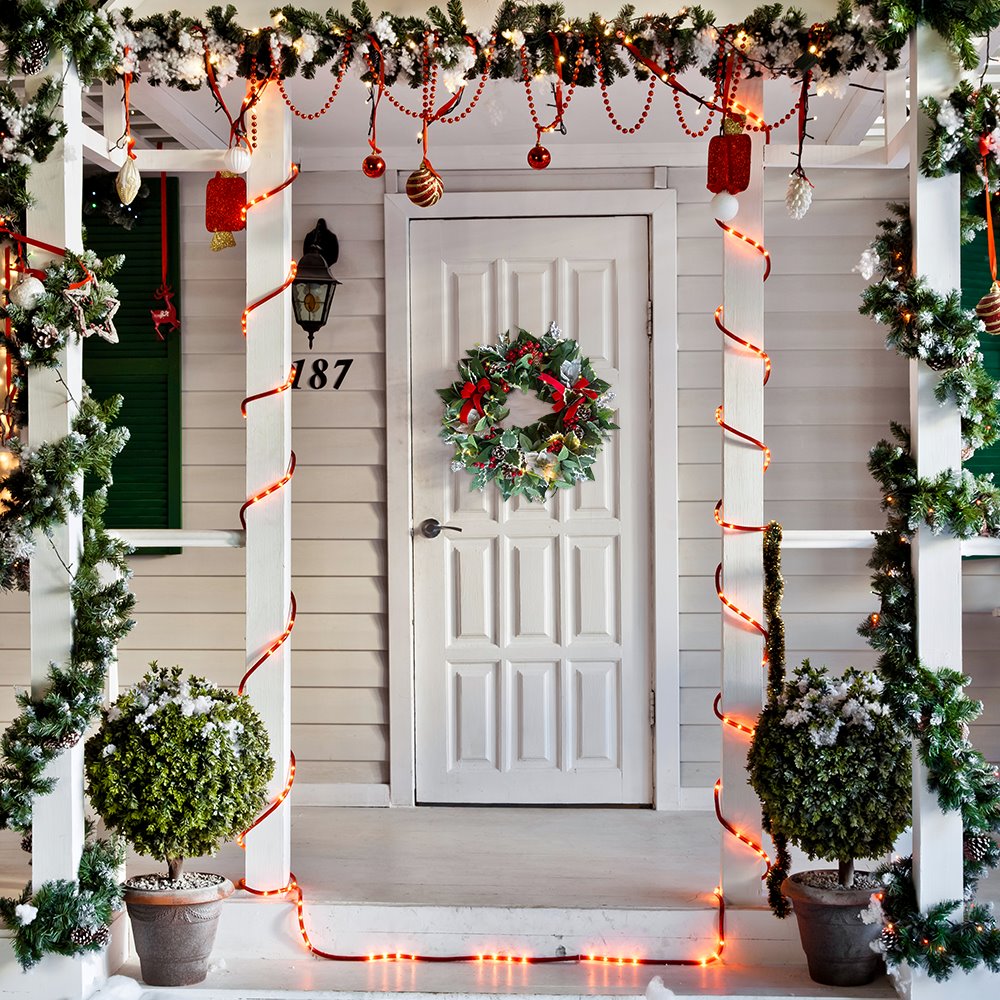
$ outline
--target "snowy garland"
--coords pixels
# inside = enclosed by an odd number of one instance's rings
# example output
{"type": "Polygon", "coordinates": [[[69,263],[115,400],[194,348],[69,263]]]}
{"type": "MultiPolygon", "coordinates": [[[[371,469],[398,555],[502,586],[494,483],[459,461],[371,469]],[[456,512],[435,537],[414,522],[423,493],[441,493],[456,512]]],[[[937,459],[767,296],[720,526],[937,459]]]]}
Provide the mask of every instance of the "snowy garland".
{"type": "Polygon", "coordinates": [[[832,19],[812,25],[800,11],[777,4],[758,7],[739,24],[717,26],[713,13],[696,5],[672,14],[637,14],[629,5],[609,20],[596,13],[570,18],[561,5],[522,4],[504,0],[490,29],[470,29],[459,0],[450,0],[445,11],[433,6],[423,19],[383,13],[376,17],[362,0],[355,0],[348,15],[332,9],[325,15],[288,5],[273,10],[273,25],[249,30],[235,23],[236,8],[212,7],[200,20],[173,12],[136,19],[127,10],[116,24],[118,46],[135,54],[125,69],[144,67],[147,80],[193,91],[208,82],[204,56],[206,45],[219,84],[236,76],[265,78],[275,71],[286,79],[299,73],[310,79],[322,65],[338,69],[345,60],[369,80],[368,62],[384,58],[385,83],[420,86],[423,72],[421,47],[432,38],[430,57],[453,92],[486,71],[486,49],[494,51],[488,72],[492,79],[522,79],[521,50],[525,51],[530,72],[556,77],[560,53],[571,66],[580,55],[579,87],[598,85],[597,52],[599,47],[607,82],[632,74],[646,80],[650,71],[619,44],[627,40],[641,55],[676,73],[695,68],[714,79],[722,33],[731,47],[738,42],[749,75],[784,76],[799,80],[807,70],[820,89],[844,93],[849,72],[862,68],[874,70],[895,67],[902,44],[887,41],[892,23],[863,4],[842,0],[832,19]]]}
{"type": "MultiPolygon", "coordinates": [[[[958,970],[971,970],[980,965],[1000,972],[1000,931],[989,907],[974,903],[978,880],[1000,864],[1000,848],[993,837],[1000,832],[1000,776],[969,740],[969,726],[983,708],[963,693],[969,679],[950,669],[932,670],[917,658],[915,584],[911,564],[911,543],[920,524],[964,538],[982,534],[1000,535],[1000,494],[990,474],[974,478],[969,472],[949,470],[933,478],[919,477],[907,430],[894,423],[895,442],[881,441],[870,452],[869,469],[881,488],[888,525],[876,534],[871,561],[872,589],[879,599],[879,610],[864,620],[858,630],[879,655],[877,669],[886,685],[883,695],[898,723],[910,732],[942,810],[961,810],[964,832],[964,897],[920,912],[910,857],[884,865],[882,900],[874,898],[865,920],[884,923],[877,945],[892,972],[904,963],[942,981],[958,970]]],[[[894,206],[895,218],[881,221],[879,234],[858,267],[867,278],[878,269],[881,279],[863,294],[860,311],[890,326],[887,345],[907,357],[920,357],[945,370],[935,391],[940,402],[954,401],[962,412],[963,437],[969,447],[981,447],[997,439],[997,386],[983,367],[976,343],[980,332],[974,314],[960,309],[957,292],[938,297],[911,270],[911,235],[905,208],[894,206]]]]}
{"type": "Polygon", "coordinates": [[[909,358],[919,358],[936,370],[945,373],[934,390],[940,403],[951,402],[958,406],[961,416],[963,440],[968,454],[1000,440],[1000,387],[985,368],[978,341],[985,327],[974,311],[961,309],[961,291],[954,289],[945,296],[933,291],[924,277],[912,273],[912,239],[907,207],[893,204],[894,217],[879,221],[879,234],[862,256],[856,268],[866,280],[878,274],[878,279],[863,292],[861,312],[887,327],[886,346],[909,358]]]}
{"type": "Polygon", "coordinates": [[[101,261],[91,250],[79,254],[68,252],[46,269],[41,280],[30,273],[22,275],[11,291],[7,306],[0,306],[0,317],[11,319],[14,354],[26,366],[51,368],[57,366],[60,353],[68,343],[97,335],[112,344],[119,343],[114,318],[120,306],[117,289],[108,279],[120,270],[124,256],[113,256],[101,261]]]}
{"type": "Polygon", "coordinates": [[[564,338],[554,322],[545,336],[536,337],[522,329],[512,341],[506,333],[497,344],[473,348],[458,365],[460,379],[438,392],[445,404],[441,436],[455,447],[451,470],[472,473],[471,489],[482,489],[490,482],[495,482],[505,500],[521,495],[530,501],[542,501],[559,489],[572,487],[579,481],[594,479],[592,467],[611,431],[619,428],[611,421],[615,411],[606,405],[613,399],[609,384],[597,377],[588,358],[580,355],[578,343],[564,338]],[[552,412],[528,426],[503,426],[508,414],[507,397],[515,391],[530,392],[552,406],[552,412]]]}
{"type": "Polygon", "coordinates": [[[921,102],[921,107],[932,123],[927,146],[920,160],[920,170],[927,177],[940,177],[957,173],[961,176],[962,214],[962,241],[967,244],[986,224],[982,195],[988,178],[991,194],[1000,191],[1000,91],[986,83],[976,85],[963,79],[948,97],[941,101],[928,97],[921,102]]]}

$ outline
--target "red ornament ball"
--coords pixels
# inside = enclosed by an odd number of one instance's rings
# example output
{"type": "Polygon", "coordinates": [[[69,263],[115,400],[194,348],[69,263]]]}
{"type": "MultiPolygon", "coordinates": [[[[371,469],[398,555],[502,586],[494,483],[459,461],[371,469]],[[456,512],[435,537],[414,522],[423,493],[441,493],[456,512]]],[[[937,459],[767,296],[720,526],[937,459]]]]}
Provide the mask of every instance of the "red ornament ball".
{"type": "Polygon", "coordinates": [[[442,179],[426,160],[409,177],[406,184],[406,192],[408,197],[417,207],[426,208],[434,205],[440,200],[444,192],[444,187],[442,179]]]}
{"type": "Polygon", "coordinates": [[[378,155],[368,155],[363,161],[362,168],[364,175],[370,178],[375,179],[383,176],[386,170],[386,164],[383,158],[378,155]]]}
{"type": "Polygon", "coordinates": [[[541,170],[549,166],[551,159],[551,155],[550,151],[537,142],[536,145],[530,149],[527,155],[527,162],[532,169],[541,170]]]}

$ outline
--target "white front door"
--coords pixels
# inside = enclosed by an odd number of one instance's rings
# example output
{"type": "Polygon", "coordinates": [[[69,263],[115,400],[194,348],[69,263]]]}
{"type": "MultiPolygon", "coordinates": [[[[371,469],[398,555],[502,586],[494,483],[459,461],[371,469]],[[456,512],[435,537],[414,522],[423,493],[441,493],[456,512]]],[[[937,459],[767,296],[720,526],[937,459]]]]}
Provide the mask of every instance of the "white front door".
{"type": "Polygon", "coordinates": [[[415,220],[410,222],[410,301],[411,313],[414,529],[427,517],[461,529],[431,539],[414,532],[416,798],[424,803],[647,804],[652,801],[652,733],[649,725],[651,604],[649,343],[647,333],[649,278],[648,220],[644,215],[611,217],[415,220]],[[544,333],[552,320],[579,343],[600,376],[613,386],[619,426],[594,469],[596,480],[562,492],[544,504],[502,500],[493,486],[469,493],[470,475],[450,470],[451,448],[438,436],[443,410],[435,390],[457,379],[456,364],[473,345],[493,342],[507,329],[544,333]]]}

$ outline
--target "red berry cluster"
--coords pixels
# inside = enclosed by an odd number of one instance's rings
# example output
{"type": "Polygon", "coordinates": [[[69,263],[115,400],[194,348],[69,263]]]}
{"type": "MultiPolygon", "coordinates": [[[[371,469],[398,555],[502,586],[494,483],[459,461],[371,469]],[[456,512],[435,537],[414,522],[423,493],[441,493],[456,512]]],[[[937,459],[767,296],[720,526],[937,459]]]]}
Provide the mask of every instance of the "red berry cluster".
{"type": "Polygon", "coordinates": [[[547,446],[546,450],[548,453],[557,454],[561,451],[563,446],[563,442],[559,441],[553,441],[547,446]]]}
{"type": "Polygon", "coordinates": [[[507,353],[505,358],[509,361],[516,362],[526,355],[530,355],[532,365],[540,365],[544,356],[539,344],[534,341],[529,340],[512,347],[507,353]]]}

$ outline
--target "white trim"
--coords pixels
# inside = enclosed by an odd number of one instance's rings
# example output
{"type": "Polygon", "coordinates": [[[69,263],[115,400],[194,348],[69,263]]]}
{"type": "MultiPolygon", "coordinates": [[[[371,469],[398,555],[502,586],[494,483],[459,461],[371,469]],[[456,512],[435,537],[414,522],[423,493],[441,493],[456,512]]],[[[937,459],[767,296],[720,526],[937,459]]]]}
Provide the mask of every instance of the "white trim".
{"type": "MultiPolygon", "coordinates": [[[[653,527],[656,558],[652,623],[656,661],[651,672],[656,691],[658,723],[654,736],[654,804],[657,809],[677,808],[679,800],[679,686],[677,451],[676,191],[668,190],[476,193],[450,194],[430,209],[417,209],[405,195],[385,195],[385,273],[394,277],[386,283],[387,477],[387,531],[390,795],[392,805],[415,805],[413,601],[410,390],[409,219],[417,218],[647,216],[650,220],[650,286],[654,301],[654,331],[653,400],[663,401],[653,414],[654,456],[653,527]],[[665,537],[664,524],[673,531],[673,541],[665,537]]],[[[497,165],[479,151],[475,166],[497,165]]]]}
{"type": "Polygon", "coordinates": [[[390,803],[389,785],[377,783],[299,783],[294,784],[291,796],[293,807],[388,807],[390,803]]]}
{"type": "Polygon", "coordinates": [[[878,529],[872,531],[858,530],[784,530],[782,536],[782,548],[787,549],[868,549],[873,547],[874,543],[873,531],[878,529]]]}
{"type": "Polygon", "coordinates": [[[963,541],[961,546],[963,557],[970,557],[974,556],[981,557],[985,556],[996,557],[1000,557],[1000,538],[982,537],[978,537],[963,541]]]}
{"type": "Polygon", "coordinates": [[[246,533],[242,530],[180,529],[118,529],[109,531],[110,535],[124,541],[135,548],[158,547],[177,547],[181,548],[200,547],[226,547],[243,548],[246,542],[246,533]]]}

